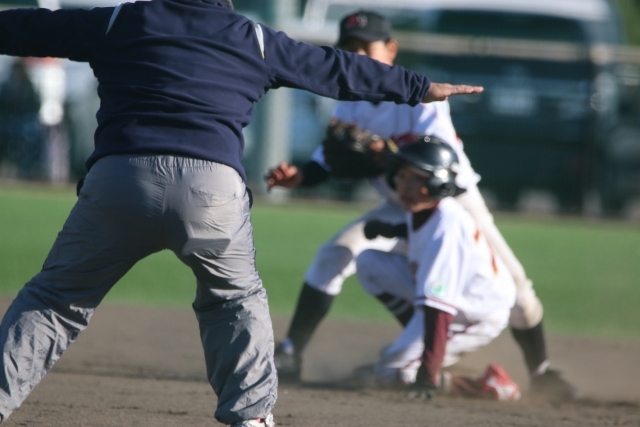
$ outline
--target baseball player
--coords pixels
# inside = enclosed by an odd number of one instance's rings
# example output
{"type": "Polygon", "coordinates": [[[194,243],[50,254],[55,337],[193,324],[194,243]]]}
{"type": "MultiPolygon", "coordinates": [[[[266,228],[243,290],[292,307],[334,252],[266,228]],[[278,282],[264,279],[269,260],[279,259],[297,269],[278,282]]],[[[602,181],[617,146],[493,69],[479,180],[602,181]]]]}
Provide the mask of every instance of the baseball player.
{"type": "MultiPolygon", "coordinates": [[[[458,203],[471,214],[505,264],[516,285],[516,302],[511,311],[510,322],[512,333],[522,350],[532,381],[532,390],[563,395],[572,394],[572,388],[549,365],[542,324],[543,309],[522,266],[501,235],[477,187],[480,177],[472,168],[452,123],[448,102],[439,102],[414,106],[387,103],[353,102],[340,102],[335,110],[334,118],[370,131],[385,139],[390,138],[402,145],[404,139],[416,134],[433,135],[451,145],[459,159],[459,171],[456,177],[456,186],[466,191],[457,197],[458,203]]],[[[368,241],[363,234],[363,226],[368,220],[377,219],[391,224],[403,222],[404,214],[393,191],[389,188],[385,178],[370,180],[385,200],[379,206],[346,226],[320,248],[306,273],[304,283],[287,336],[276,349],[276,365],[281,379],[299,380],[302,363],[302,354],[313,333],[330,308],[333,299],[340,291],[344,280],[356,271],[355,259],[363,250],[370,249],[402,253],[405,249],[402,240],[379,237],[368,241]]],[[[393,65],[399,46],[392,36],[390,23],[379,14],[368,11],[360,11],[347,16],[341,20],[338,47],[367,56],[389,65],[393,65]]],[[[289,188],[311,186],[321,183],[336,172],[325,162],[321,147],[314,152],[311,160],[300,169],[283,162],[268,173],[266,179],[269,186],[281,186],[289,188]]],[[[413,314],[413,307],[387,292],[376,296],[394,315],[403,326],[413,314]]]]}
{"type": "Polygon", "coordinates": [[[268,90],[285,85],[344,100],[390,101],[415,105],[422,101],[446,99],[451,94],[482,91],[476,87],[430,83],[427,78],[398,67],[390,67],[355,54],[302,44],[234,12],[229,0],[152,0],[88,10],[17,9],[0,12],[0,53],[17,56],[60,57],[89,63],[99,83],[100,104],[94,151],[87,161],[88,173],[76,203],[40,271],[21,290],[5,314],[0,327],[0,417],[5,421],[87,326],[93,312],[110,288],[140,259],[168,248],[194,272],[198,286],[193,307],[199,323],[209,380],[219,400],[215,416],[223,424],[248,427],[273,426],[271,411],[276,399],[277,379],[273,361],[273,336],[265,292],[256,269],[250,217],[250,194],[244,183],[242,128],[251,121],[253,104],[268,90]]]}
{"type": "MultiPolygon", "coordinates": [[[[392,156],[391,169],[400,204],[407,213],[404,233],[408,238],[408,255],[371,249],[363,251],[356,259],[357,275],[365,290],[372,295],[389,294],[417,308],[398,340],[384,350],[374,370],[377,381],[383,385],[412,385],[412,391],[432,398],[438,388],[445,393],[488,397],[500,400],[517,400],[520,396],[519,388],[498,365],[491,365],[478,380],[442,372],[440,368],[452,365],[464,354],[482,347],[498,336],[507,325],[515,297],[515,286],[512,277],[471,216],[452,196],[456,191],[456,177],[459,166],[457,155],[451,146],[435,137],[418,136],[392,156]]],[[[382,226],[377,220],[365,225],[367,238],[375,238],[382,226]]]]}

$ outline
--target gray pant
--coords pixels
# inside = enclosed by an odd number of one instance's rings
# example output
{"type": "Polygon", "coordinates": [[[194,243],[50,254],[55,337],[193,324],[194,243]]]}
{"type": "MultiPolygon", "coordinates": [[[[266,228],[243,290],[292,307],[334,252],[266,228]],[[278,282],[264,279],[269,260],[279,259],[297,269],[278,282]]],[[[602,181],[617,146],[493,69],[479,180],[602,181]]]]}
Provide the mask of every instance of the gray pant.
{"type": "Polygon", "coordinates": [[[199,322],[209,381],[218,397],[217,419],[226,424],[246,419],[263,418],[270,413],[277,396],[277,379],[273,359],[273,335],[266,294],[256,270],[248,192],[238,173],[228,166],[201,160],[169,156],[109,156],[98,161],[87,176],[78,200],[56,240],[40,272],[19,293],[6,313],[0,327],[0,341],[3,351],[0,370],[0,413],[4,420],[18,407],[69,346],[87,326],[94,310],[109,290],[136,262],[153,253],[170,248],[193,272],[198,283],[193,308],[199,322]]]}

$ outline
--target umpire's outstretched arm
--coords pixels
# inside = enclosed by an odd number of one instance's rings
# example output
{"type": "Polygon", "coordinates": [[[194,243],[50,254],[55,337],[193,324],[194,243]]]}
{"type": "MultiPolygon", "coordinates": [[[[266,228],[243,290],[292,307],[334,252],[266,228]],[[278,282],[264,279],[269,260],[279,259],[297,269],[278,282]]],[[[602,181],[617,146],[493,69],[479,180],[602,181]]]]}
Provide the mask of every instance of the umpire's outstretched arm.
{"type": "Polygon", "coordinates": [[[266,36],[274,42],[266,45],[266,60],[270,67],[275,85],[304,89],[320,95],[343,100],[365,100],[373,102],[390,101],[400,104],[416,105],[421,102],[444,101],[448,96],[458,94],[468,94],[481,92],[483,88],[474,86],[431,83],[428,78],[398,66],[390,66],[356,53],[324,46],[319,48],[292,40],[283,33],[267,29],[266,36]],[[326,83],[318,86],[319,81],[309,77],[314,75],[324,79],[326,83]]]}
{"type": "MultiPolygon", "coordinates": [[[[443,100],[452,95],[482,92],[480,87],[431,83],[428,78],[398,66],[389,66],[361,55],[328,47],[317,47],[290,39],[286,34],[261,26],[264,39],[265,61],[271,89],[282,86],[307,90],[320,95],[343,100],[389,101],[414,105],[419,103],[443,100]]],[[[102,8],[52,11],[45,9],[18,9],[0,12],[0,53],[13,56],[58,57],[79,61],[91,61],[107,34],[115,8],[102,8]]]]}

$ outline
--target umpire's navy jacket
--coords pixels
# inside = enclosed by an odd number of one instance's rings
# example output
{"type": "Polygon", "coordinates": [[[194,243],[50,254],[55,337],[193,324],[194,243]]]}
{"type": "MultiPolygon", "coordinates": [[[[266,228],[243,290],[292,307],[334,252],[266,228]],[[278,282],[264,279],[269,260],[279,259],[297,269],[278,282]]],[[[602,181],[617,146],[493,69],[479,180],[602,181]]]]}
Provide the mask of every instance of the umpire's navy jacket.
{"type": "Polygon", "coordinates": [[[253,103],[259,100],[267,90],[281,86],[304,89],[320,95],[346,100],[391,101],[416,105],[426,96],[429,86],[429,79],[397,66],[390,67],[365,57],[327,47],[320,48],[294,41],[284,34],[254,23],[231,10],[223,0],[154,0],[123,4],[117,7],[76,10],[17,9],[0,12],[0,53],[16,56],[60,57],[89,63],[99,81],[98,92],[102,103],[97,114],[98,126],[95,136],[95,150],[86,163],[88,169],[101,157],[116,154],[171,154],[208,160],[232,166],[244,177],[241,161],[244,143],[241,129],[251,121],[253,103]]]}

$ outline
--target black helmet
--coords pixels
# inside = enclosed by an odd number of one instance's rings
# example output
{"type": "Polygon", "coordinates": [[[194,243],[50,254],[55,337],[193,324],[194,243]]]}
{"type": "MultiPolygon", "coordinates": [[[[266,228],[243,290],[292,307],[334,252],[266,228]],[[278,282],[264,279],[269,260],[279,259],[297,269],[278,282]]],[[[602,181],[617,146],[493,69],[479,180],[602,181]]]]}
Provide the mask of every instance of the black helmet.
{"type": "Polygon", "coordinates": [[[459,161],[456,153],[450,145],[436,137],[428,135],[416,135],[415,138],[405,141],[405,145],[395,153],[389,156],[387,166],[388,171],[394,175],[400,167],[407,166],[426,173],[425,184],[431,197],[438,199],[455,195],[457,191],[455,181],[459,168],[459,161]]]}

